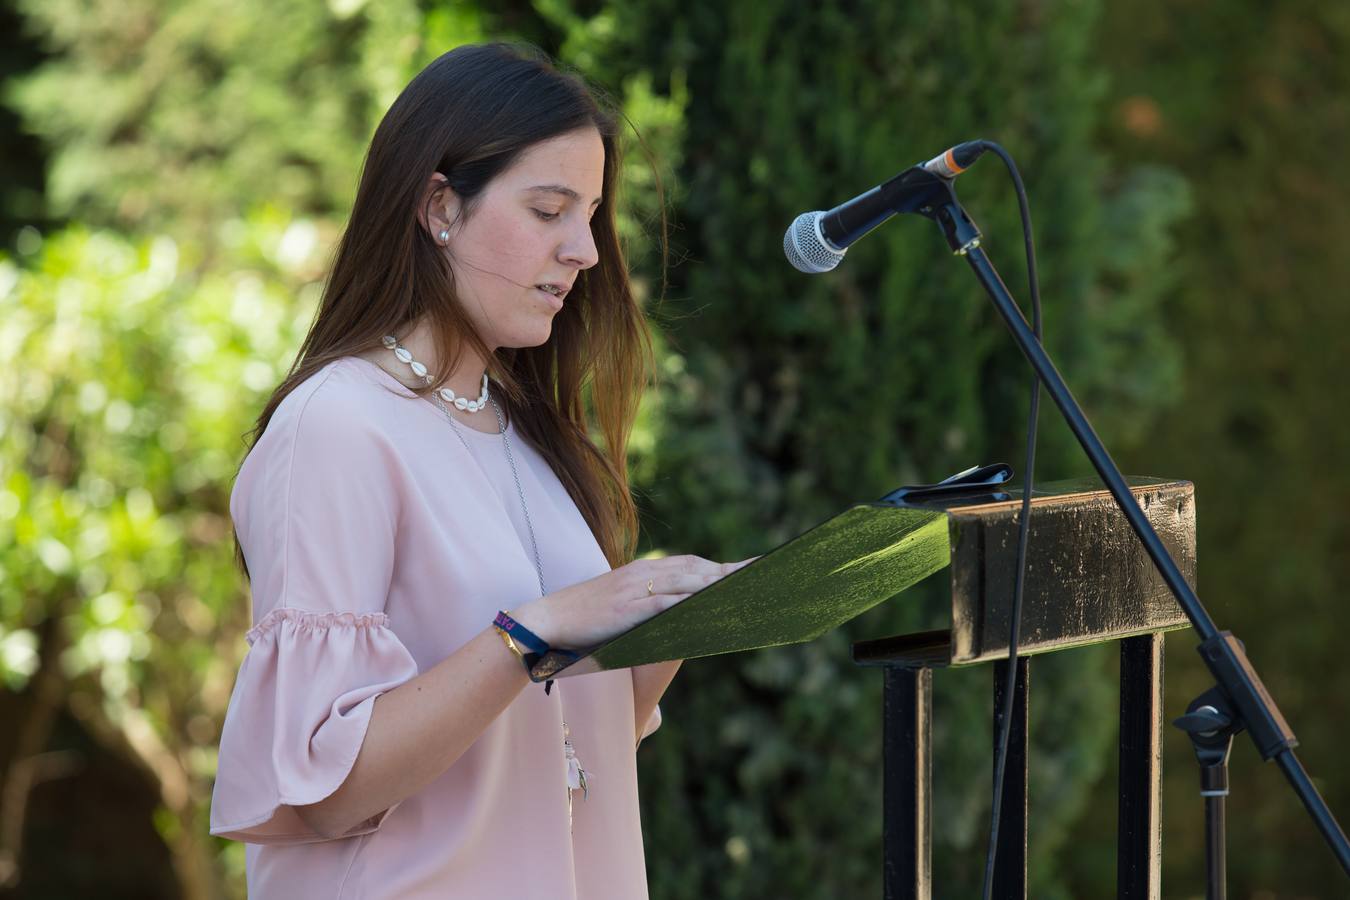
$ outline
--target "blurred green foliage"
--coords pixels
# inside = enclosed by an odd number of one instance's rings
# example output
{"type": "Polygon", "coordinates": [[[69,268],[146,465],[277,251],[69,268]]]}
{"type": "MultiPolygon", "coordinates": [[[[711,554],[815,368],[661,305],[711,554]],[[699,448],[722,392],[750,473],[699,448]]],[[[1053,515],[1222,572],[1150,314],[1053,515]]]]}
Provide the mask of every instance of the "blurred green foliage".
{"type": "MultiPolygon", "coordinates": [[[[182,897],[242,896],[243,846],[205,836],[215,743],[248,623],[247,588],[232,563],[227,498],[247,428],[290,364],[310,317],[375,122],[408,79],[436,54],[464,41],[519,36],[538,43],[618,97],[648,146],[627,139],[622,229],[660,344],[661,383],[649,395],[631,446],[647,549],[735,559],[774,547],[845,504],[994,458],[1020,465],[1027,385],[1023,367],[974,283],[927,222],[899,220],[858,245],[830,278],[800,277],[781,261],[781,229],[796,213],[850,196],[960,138],[997,138],[1022,161],[1035,216],[1049,347],[1104,437],[1141,471],[1199,481],[1202,584],[1245,601],[1252,590],[1330,614],[1336,573],[1324,564],[1347,544],[1332,503],[1310,486],[1298,498],[1320,523],[1297,554],[1247,522],[1247,505],[1206,493],[1207,483],[1261,482],[1272,457],[1306,463],[1319,438],[1345,444],[1329,381],[1338,358],[1327,342],[1302,355],[1294,310],[1344,326],[1321,296],[1322,267],[1285,289],[1310,259],[1329,260],[1345,214],[1301,167],[1279,168],[1286,132],[1317,148],[1344,131],[1344,112],[1300,130],[1299,100],[1330,106],[1345,77],[1330,61],[1350,29],[1333,7],[1217,29],[1214,4],[1196,3],[1180,33],[1158,0],[1150,17],[1084,0],[962,4],[872,2],[810,9],[784,2],[682,5],[671,0],[428,4],[403,0],[117,2],[13,0],[35,67],[0,88],[48,156],[43,219],[69,222],[61,230],[25,228],[0,270],[0,675],[18,724],[0,755],[47,749],[41,709],[53,704],[154,786],[158,830],[182,897]],[[1209,199],[1258,170],[1279,172],[1281,192],[1231,191],[1227,207],[1209,199]],[[674,220],[668,283],[652,235],[663,211],[674,220]],[[1267,226],[1293,195],[1313,210],[1275,237],[1267,226]],[[1291,401],[1322,403],[1321,415],[1296,428],[1285,413],[1291,401]],[[1263,117],[1234,134],[1234,111],[1256,95],[1263,117]],[[1219,324],[1227,330],[1186,359],[1180,349],[1219,324]],[[1181,54],[1169,43],[1200,32],[1208,43],[1181,54]],[[1300,61],[1321,59],[1313,98],[1300,61]],[[1205,206],[1176,172],[1199,173],[1205,206]],[[1248,296],[1233,315],[1231,269],[1248,296]],[[1148,134],[1145,98],[1164,127],[1148,134]],[[1255,250],[1273,239],[1289,256],[1255,250]]],[[[663,701],[665,725],[641,752],[643,810],[652,898],[855,896],[880,892],[880,675],[849,663],[848,641],[928,625],[942,597],[928,584],[812,644],[687,664],[663,701]]],[[[1037,661],[1033,701],[1032,880],[1037,898],[1109,896],[1115,689],[1112,653],[1081,651],[1037,661]]],[[[937,685],[935,832],[938,896],[971,896],[979,880],[988,810],[989,683],[986,671],[942,673],[937,685]]],[[[989,158],[960,187],[1014,293],[1026,294],[1016,206],[1003,171],[989,158]]],[[[1267,809],[1245,839],[1269,848],[1235,863],[1252,885],[1289,878],[1279,831],[1300,812],[1272,802],[1282,785],[1262,772],[1267,809]]],[[[1085,473],[1071,438],[1044,404],[1039,477],[1085,473]]],[[[1272,685],[1282,697],[1334,658],[1320,649],[1272,685]]],[[[1188,833],[1168,873],[1191,891],[1200,850],[1188,833]]],[[[1215,610],[1255,629],[1267,615],[1237,602],[1215,610]]],[[[1188,749],[1169,743],[1169,770],[1190,783],[1188,749]]],[[[74,866],[61,894],[89,891],[74,866]]],[[[32,864],[55,865],[56,851],[33,846],[32,864]]],[[[1271,648],[1315,639],[1291,628],[1271,648]]],[[[1182,661],[1181,691],[1203,687],[1182,661]]]]}
{"type": "Polygon", "coordinates": [[[264,203],[308,214],[340,218],[354,196],[357,172],[375,123],[407,81],[444,47],[483,38],[475,6],[456,3],[427,14],[414,0],[335,0],[329,4],[297,0],[206,0],[169,4],[148,0],[100,4],[15,0],[40,45],[57,57],[12,85],[10,100],[30,129],[52,146],[46,189],[50,210],[72,220],[136,231],[207,235],[225,218],[264,203]]]}
{"type": "MultiPolygon", "coordinates": [[[[1104,139],[1130,157],[1188,172],[1200,204],[1176,237],[1178,255],[1164,309],[1166,327],[1187,338],[1188,366],[1175,406],[1122,462],[1135,469],[1179,472],[1196,481],[1201,595],[1221,626],[1237,633],[1302,744],[1297,752],[1344,828],[1350,823],[1350,770],[1346,767],[1344,710],[1350,707],[1350,664],[1339,640],[1346,617],[1341,595],[1350,579],[1350,479],[1342,462],[1350,458],[1350,385],[1344,373],[1350,330],[1350,260],[1342,246],[1350,230],[1350,171],[1339,162],[1350,141],[1350,5],[1296,1],[1230,3],[1148,1],[1110,9],[1106,32],[1130,36],[1106,43],[1103,61],[1115,75],[1104,139]]],[[[1263,764],[1248,738],[1234,742],[1229,809],[1229,885],[1280,897],[1342,897],[1350,893],[1345,877],[1276,767],[1263,764]]],[[[1165,883],[1198,896],[1203,892],[1203,815],[1187,741],[1168,733],[1165,797],[1165,883]]],[[[1193,637],[1183,633],[1169,639],[1172,657],[1167,709],[1178,710],[1209,684],[1206,671],[1195,662],[1193,637]]]]}
{"type": "MultiPolygon", "coordinates": [[[[207,267],[167,235],[138,240],[74,225],[45,240],[22,267],[0,262],[0,401],[5,419],[0,468],[5,474],[0,496],[0,674],[12,689],[20,689],[45,655],[61,675],[71,711],[93,732],[153,774],[167,815],[156,822],[168,843],[209,883],[214,854],[204,837],[215,746],[239,655],[239,635],[250,624],[233,558],[227,509],[228,489],[243,447],[241,436],[281,374],[308,321],[308,310],[293,298],[314,293],[304,274],[320,252],[313,223],[261,210],[256,217],[236,223],[227,267],[207,267]],[[63,627],[42,646],[36,637],[49,619],[63,627]]],[[[237,872],[243,859],[233,850],[223,862],[237,872]]]]}

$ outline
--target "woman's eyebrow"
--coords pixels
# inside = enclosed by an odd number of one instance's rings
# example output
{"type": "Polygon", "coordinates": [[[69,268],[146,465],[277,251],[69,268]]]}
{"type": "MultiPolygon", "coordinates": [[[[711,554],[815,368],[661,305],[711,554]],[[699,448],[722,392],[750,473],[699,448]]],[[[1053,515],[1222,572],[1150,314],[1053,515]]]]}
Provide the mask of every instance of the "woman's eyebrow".
{"type": "MultiPolygon", "coordinates": [[[[536,185],[525,189],[529,192],[543,192],[559,194],[575,201],[581,201],[581,195],[574,190],[564,185],[556,184],[548,185],[536,185]]],[[[592,201],[592,206],[599,204],[602,198],[597,198],[592,201]]]]}

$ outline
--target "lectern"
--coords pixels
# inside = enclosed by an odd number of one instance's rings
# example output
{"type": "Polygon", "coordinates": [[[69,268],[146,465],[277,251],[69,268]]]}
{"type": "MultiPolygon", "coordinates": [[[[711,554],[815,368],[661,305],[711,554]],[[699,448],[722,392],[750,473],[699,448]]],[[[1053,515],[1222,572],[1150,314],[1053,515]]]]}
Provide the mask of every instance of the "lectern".
{"type": "MultiPolygon", "coordinates": [[[[884,881],[886,898],[927,898],[931,895],[929,822],[931,681],[935,668],[994,663],[996,692],[1005,682],[1020,503],[1005,492],[932,495],[898,492],[879,501],[854,505],[627,632],[582,653],[547,653],[530,671],[535,682],[675,659],[688,659],[810,641],[938,571],[950,569],[951,613],[948,629],[860,642],[852,647],[855,663],[884,667],[884,881]]],[[[1108,641],[1121,641],[1121,775],[1119,897],[1159,898],[1162,633],[1189,624],[1108,491],[1085,482],[1044,484],[1034,492],[1010,753],[1000,828],[997,897],[1020,898],[1026,895],[1026,723],[1030,655],[1108,641]]],[[[1193,486],[1186,482],[1136,477],[1130,487],[1187,579],[1194,582],[1195,548],[1193,486]]]]}
{"type": "MultiPolygon", "coordinates": [[[[1135,900],[1161,898],[1161,767],[1163,632],[1190,625],[1108,491],[1083,483],[1062,482],[1043,485],[1034,493],[1008,759],[1001,812],[993,895],[1000,898],[1026,898],[1027,725],[1030,655],[1111,641],[1120,643],[1120,708],[1117,897],[1135,900]]],[[[884,896],[889,900],[927,900],[931,895],[930,853],[932,677],[935,669],[993,663],[995,734],[1007,679],[1009,618],[1015,572],[1020,499],[980,495],[907,505],[945,513],[950,553],[950,625],[945,629],[854,643],[853,658],[859,665],[884,667],[883,782],[884,896]]],[[[1133,478],[1129,485],[1153,526],[1193,586],[1196,555],[1193,485],[1186,482],[1133,478]]]]}

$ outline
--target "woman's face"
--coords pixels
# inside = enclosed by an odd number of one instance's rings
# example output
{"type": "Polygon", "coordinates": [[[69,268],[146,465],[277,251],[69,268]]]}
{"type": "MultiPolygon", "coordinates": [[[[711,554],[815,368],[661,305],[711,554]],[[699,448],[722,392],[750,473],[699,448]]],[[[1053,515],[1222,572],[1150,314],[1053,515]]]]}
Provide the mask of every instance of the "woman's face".
{"type": "MultiPolygon", "coordinates": [[[[449,235],[446,243],[461,305],[489,348],[539,346],[550,338],[552,319],[568,300],[567,294],[581,270],[595,265],[599,258],[589,223],[601,200],[605,151],[598,130],[584,129],[544,141],[524,151],[514,164],[488,183],[468,220],[455,221],[459,206],[452,190],[443,191],[449,235]],[[540,288],[551,284],[563,292],[556,296],[540,288]]],[[[446,226],[433,224],[434,234],[446,226]]]]}

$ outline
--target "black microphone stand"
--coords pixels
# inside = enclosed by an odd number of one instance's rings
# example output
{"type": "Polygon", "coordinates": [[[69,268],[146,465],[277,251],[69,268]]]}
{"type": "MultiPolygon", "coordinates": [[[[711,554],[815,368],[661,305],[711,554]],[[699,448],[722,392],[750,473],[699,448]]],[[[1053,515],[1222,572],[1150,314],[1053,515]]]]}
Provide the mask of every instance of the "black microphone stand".
{"type": "Polygon", "coordinates": [[[1226,900],[1226,799],[1229,793],[1227,762],[1234,734],[1243,729],[1241,723],[1233,720],[1225,698],[1217,688],[1211,688],[1189,704],[1187,714],[1173,723],[1190,737],[1200,767],[1201,794],[1205,801],[1206,833],[1207,900],[1226,900]]]}
{"type": "MultiPolygon", "coordinates": [[[[952,182],[916,166],[888,184],[893,212],[916,212],[937,222],[954,254],[964,257],[1037,374],[1199,636],[1199,652],[1217,685],[1191,705],[1193,713],[1201,704],[1222,710],[1228,742],[1235,731],[1248,730],[1264,761],[1275,759],[1345,872],[1350,876],[1350,843],[1294,753],[1297,740],[1246,657],[1242,643],[1229,631],[1219,631],[1145,516],[1121,474],[981,247],[982,234],[956,198],[952,182]]],[[[1209,874],[1223,873],[1223,797],[1226,793],[1226,745],[1220,763],[1201,753],[1202,744],[1195,744],[1202,767],[1223,765],[1224,795],[1217,795],[1219,803],[1209,803],[1209,874]]],[[[1202,768],[1202,786],[1218,778],[1217,772],[1206,776],[1202,768]]],[[[1199,728],[1210,732],[1211,726],[1201,722],[1199,728]]],[[[1187,729],[1194,740],[1198,732],[1187,729]]]]}

